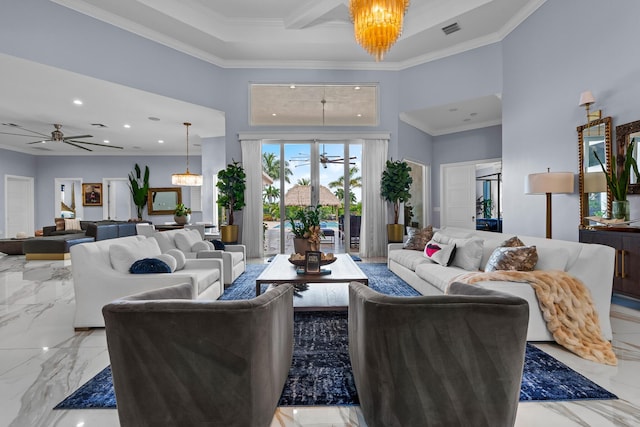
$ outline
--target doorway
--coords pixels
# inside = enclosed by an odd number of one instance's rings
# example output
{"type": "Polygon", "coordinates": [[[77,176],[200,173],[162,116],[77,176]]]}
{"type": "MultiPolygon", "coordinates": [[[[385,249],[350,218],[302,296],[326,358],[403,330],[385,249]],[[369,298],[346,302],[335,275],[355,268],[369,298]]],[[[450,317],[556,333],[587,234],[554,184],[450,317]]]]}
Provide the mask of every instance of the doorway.
{"type": "Polygon", "coordinates": [[[131,197],[128,178],[103,178],[103,188],[106,189],[103,207],[103,219],[116,220],[129,220],[132,216],[131,197]]]}
{"type": "Polygon", "coordinates": [[[263,191],[263,226],[266,255],[293,252],[293,237],[290,220],[297,210],[310,206],[320,205],[320,223],[322,234],[321,251],[334,253],[357,252],[359,247],[361,204],[361,169],[362,147],[360,142],[352,141],[278,141],[274,140],[262,143],[263,191]]]}

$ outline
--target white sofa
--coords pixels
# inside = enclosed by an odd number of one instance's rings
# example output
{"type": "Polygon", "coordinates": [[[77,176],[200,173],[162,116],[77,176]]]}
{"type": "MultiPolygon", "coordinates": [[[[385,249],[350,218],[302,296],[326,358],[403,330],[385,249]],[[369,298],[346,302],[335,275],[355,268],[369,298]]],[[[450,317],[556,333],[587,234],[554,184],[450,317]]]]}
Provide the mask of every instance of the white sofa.
{"type": "Polygon", "coordinates": [[[225,291],[222,281],[222,261],[217,259],[186,259],[183,268],[170,273],[131,274],[118,265],[124,263],[127,257],[134,260],[154,257],[160,254],[160,249],[155,239],[142,236],[125,237],[75,245],[70,249],[75,296],[75,309],[74,328],[104,327],[104,320],[102,314],[102,307],[113,300],[140,292],[188,282],[192,286],[194,299],[215,300],[225,291]],[[116,260],[116,255],[120,260],[116,260]]]}
{"type": "Polygon", "coordinates": [[[240,244],[234,245],[226,244],[224,250],[216,250],[210,248],[211,243],[203,240],[201,233],[195,229],[178,229],[166,231],[157,232],[153,235],[157,240],[163,254],[172,249],[179,249],[185,254],[186,258],[196,258],[200,259],[207,258],[221,259],[223,262],[223,280],[225,285],[229,285],[246,270],[246,247],[240,244]]]}
{"type": "MultiPolygon", "coordinates": [[[[517,235],[528,246],[536,246],[538,258],[535,270],[562,270],[582,281],[589,290],[598,314],[603,335],[608,340],[612,340],[612,332],[610,320],[610,304],[612,290],[615,250],[607,246],[517,235]]],[[[388,268],[423,295],[438,295],[444,293],[448,285],[455,277],[468,271],[455,266],[444,267],[427,259],[421,251],[403,249],[403,243],[390,243],[388,247],[388,268]]],[[[516,295],[527,300],[530,308],[530,314],[527,341],[553,341],[539,308],[537,298],[532,287],[524,283],[497,281],[484,281],[476,284],[482,287],[516,295]]],[[[449,236],[460,238],[477,237],[483,239],[483,253],[479,268],[484,268],[494,249],[514,234],[469,230],[449,227],[439,231],[449,236]]]]}

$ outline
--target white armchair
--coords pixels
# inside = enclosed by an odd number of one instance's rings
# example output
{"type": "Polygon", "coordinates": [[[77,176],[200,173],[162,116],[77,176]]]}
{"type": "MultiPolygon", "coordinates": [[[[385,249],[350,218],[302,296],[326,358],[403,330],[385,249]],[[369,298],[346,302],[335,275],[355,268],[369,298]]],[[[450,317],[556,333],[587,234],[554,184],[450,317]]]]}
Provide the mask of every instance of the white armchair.
{"type": "Polygon", "coordinates": [[[223,263],[223,279],[225,285],[229,285],[246,270],[246,246],[239,244],[225,244],[225,250],[202,251],[197,253],[197,259],[210,258],[222,259],[223,263]]]}

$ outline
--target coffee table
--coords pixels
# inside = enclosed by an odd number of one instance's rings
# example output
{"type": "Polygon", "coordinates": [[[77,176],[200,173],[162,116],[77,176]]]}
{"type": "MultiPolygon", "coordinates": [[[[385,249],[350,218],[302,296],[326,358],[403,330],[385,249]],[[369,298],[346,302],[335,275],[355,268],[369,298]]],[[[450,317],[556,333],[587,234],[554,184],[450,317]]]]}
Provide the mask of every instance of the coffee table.
{"type": "Polygon", "coordinates": [[[290,255],[284,254],[280,254],[275,256],[269,265],[256,279],[256,296],[261,295],[261,284],[277,284],[290,283],[297,284],[322,283],[326,284],[350,282],[355,281],[360,282],[368,286],[368,278],[362,271],[348,254],[336,254],[336,261],[328,265],[323,266],[322,268],[331,270],[330,274],[319,275],[313,274],[297,274],[295,266],[288,261],[290,255]]]}

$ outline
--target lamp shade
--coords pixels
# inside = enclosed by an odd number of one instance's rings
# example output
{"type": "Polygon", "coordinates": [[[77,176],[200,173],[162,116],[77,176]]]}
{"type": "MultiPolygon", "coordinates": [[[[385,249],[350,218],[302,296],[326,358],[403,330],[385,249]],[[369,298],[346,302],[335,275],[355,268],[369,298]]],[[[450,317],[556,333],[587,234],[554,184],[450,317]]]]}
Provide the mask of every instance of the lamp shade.
{"type": "Polygon", "coordinates": [[[590,172],[584,174],[584,193],[599,193],[607,191],[607,186],[606,177],[604,172],[590,172]]]}
{"type": "Polygon", "coordinates": [[[585,91],[581,93],[579,102],[579,106],[583,106],[592,104],[596,101],[591,91],[585,91]]]}
{"type": "Polygon", "coordinates": [[[544,173],[529,174],[525,179],[525,193],[528,194],[565,193],[574,193],[574,174],[570,172],[546,172],[544,173]]]}

